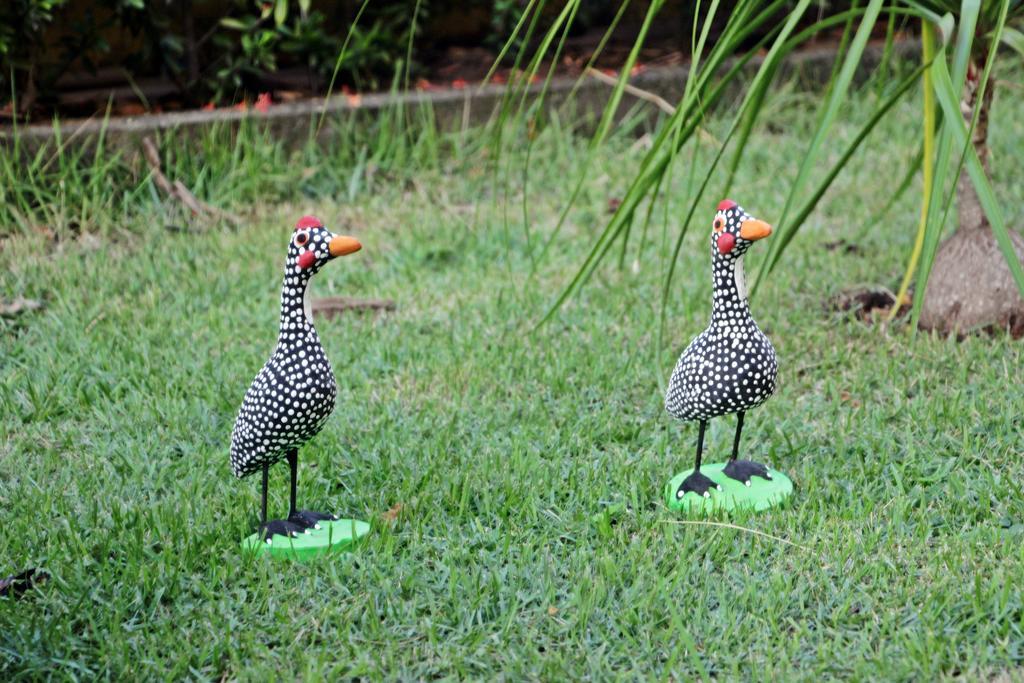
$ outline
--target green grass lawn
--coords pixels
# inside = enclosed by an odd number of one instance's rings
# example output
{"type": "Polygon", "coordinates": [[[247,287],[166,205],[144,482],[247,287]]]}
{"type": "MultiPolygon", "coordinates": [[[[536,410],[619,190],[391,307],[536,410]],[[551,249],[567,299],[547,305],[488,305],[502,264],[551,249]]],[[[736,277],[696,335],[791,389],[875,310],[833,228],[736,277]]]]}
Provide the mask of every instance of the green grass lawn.
{"type": "MultiPolygon", "coordinates": [[[[610,679],[658,678],[919,680],[1021,676],[1024,652],[1023,346],[999,335],[955,341],[910,336],[904,325],[871,327],[828,309],[825,300],[849,285],[897,285],[919,213],[913,191],[859,241],[857,253],[825,246],[856,233],[899,179],[919,144],[912,134],[918,104],[909,101],[876,134],[829,194],[753,302],[754,315],[778,348],[781,368],[778,394],[746,418],[745,453],[791,474],[797,491],[786,509],[726,521],[747,529],[681,523],[660,498],[666,480],[692,463],[696,425],[675,423],[662,411],[662,387],[680,350],[707,322],[711,293],[706,239],[717,195],[686,239],[661,347],[656,346],[663,262],[690,199],[688,159],[680,163],[643,243],[636,233],[620,270],[611,262],[544,327],[533,328],[574,271],[641,158],[642,141],[617,136],[595,159],[579,203],[541,261],[584,146],[551,128],[535,144],[526,202],[519,170],[510,175],[507,211],[480,151],[337,200],[301,195],[299,171],[275,170],[292,203],[238,207],[244,225],[169,232],[160,214],[91,238],[32,236],[22,231],[0,250],[2,293],[44,300],[46,308],[0,322],[0,576],[38,565],[53,578],[19,599],[0,599],[0,672],[3,678],[403,678],[610,679]],[[369,519],[373,533],[352,557],[300,565],[243,557],[237,544],[258,522],[259,477],[238,481],[228,470],[228,437],[243,394],[276,342],[280,275],[291,224],[305,212],[363,240],[362,253],[330,263],[314,281],[313,294],[393,298],[394,314],[349,314],[317,325],[339,382],[338,406],[323,432],[300,452],[299,504],[369,519]]],[[[774,222],[814,119],[798,97],[778,94],[773,125],[760,129],[731,195],[756,216],[774,222]]],[[[995,178],[1011,225],[1021,227],[1024,104],[1004,90],[993,120],[995,178]]],[[[735,422],[723,417],[709,427],[708,462],[727,456],[735,422]]],[[[272,513],[287,506],[287,466],[272,470],[272,513]]],[[[867,104],[836,130],[837,150],[869,112],[867,104]]],[[[750,249],[748,273],[766,251],[761,242],[750,249]]]]}

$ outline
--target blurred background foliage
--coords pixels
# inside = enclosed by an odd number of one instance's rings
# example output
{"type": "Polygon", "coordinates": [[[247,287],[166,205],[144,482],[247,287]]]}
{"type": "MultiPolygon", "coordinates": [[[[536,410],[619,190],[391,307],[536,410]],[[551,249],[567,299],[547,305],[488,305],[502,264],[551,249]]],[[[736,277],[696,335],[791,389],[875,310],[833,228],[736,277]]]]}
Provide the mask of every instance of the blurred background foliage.
{"type": "MultiPolygon", "coordinates": [[[[120,88],[121,99],[135,102],[124,113],[228,105],[272,91],[284,93],[284,98],[323,94],[331,82],[358,91],[389,89],[398,74],[416,80],[482,77],[530,6],[545,24],[556,20],[563,2],[532,3],[527,0],[392,0],[387,2],[316,0],[5,0],[0,5],[0,105],[4,117],[41,118],[53,115],[89,116],[104,108],[112,88],[120,88]]],[[[616,28],[604,50],[604,66],[619,66],[651,6],[651,1],[590,0],[577,6],[568,36],[570,50],[585,53],[602,39],[609,24],[616,28]]],[[[676,0],[659,3],[659,22],[649,30],[647,45],[687,57],[691,48],[690,35],[700,4],[676,0]]],[[[852,2],[819,2],[807,20],[845,10],[852,2]]],[[[534,49],[522,36],[508,45],[502,60],[511,65],[523,48],[534,49]]],[[[724,28],[732,2],[723,2],[711,36],[724,28]]],[[[749,43],[755,44],[764,30],[751,33],[749,43]]]]}
{"type": "MultiPolygon", "coordinates": [[[[344,55],[338,67],[338,82],[359,90],[387,88],[410,56],[409,73],[416,77],[424,64],[435,63],[447,48],[458,45],[500,47],[523,13],[525,4],[517,0],[418,0],[371,2],[318,0],[7,0],[0,4],[0,104],[9,105],[14,97],[17,112],[75,112],[75,97],[61,99],[61,93],[84,85],[98,87],[123,84],[136,90],[145,107],[149,97],[173,98],[183,107],[231,103],[273,88],[307,94],[326,90],[344,46],[344,55]]],[[[617,5],[601,0],[580,15],[576,31],[604,22],[617,5]]]]}

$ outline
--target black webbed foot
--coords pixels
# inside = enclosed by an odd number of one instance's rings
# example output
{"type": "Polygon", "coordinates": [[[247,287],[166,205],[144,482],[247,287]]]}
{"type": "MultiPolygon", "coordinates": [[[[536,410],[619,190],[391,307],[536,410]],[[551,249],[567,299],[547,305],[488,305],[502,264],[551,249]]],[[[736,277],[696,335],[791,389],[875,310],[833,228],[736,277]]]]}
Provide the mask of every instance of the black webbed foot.
{"type": "Polygon", "coordinates": [[[682,499],[685,494],[692,491],[704,497],[710,497],[710,489],[721,490],[721,486],[708,477],[697,471],[686,477],[680,485],[675,494],[677,500],[682,499]]]}
{"type": "Polygon", "coordinates": [[[746,460],[730,460],[722,472],[728,476],[743,483],[747,486],[751,486],[751,476],[757,476],[767,480],[772,480],[771,475],[765,465],[746,460]]]}
{"type": "Polygon", "coordinates": [[[320,522],[325,520],[332,521],[339,519],[337,515],[323,513],[307,510],[295,510],[289,517],[288,521],[293,524],[300,526],[304,529],[320,529],[320,522]]]}
{"type": "Polygon", "coordinates": [[[266,543],[273,544],[273,536],[282,536],[286,538],[293,538],[305,533],[309,533],[306,527],[295,523],[289,520],[271,520],[262,524],[260,528],[261,536],[266,543]]]}

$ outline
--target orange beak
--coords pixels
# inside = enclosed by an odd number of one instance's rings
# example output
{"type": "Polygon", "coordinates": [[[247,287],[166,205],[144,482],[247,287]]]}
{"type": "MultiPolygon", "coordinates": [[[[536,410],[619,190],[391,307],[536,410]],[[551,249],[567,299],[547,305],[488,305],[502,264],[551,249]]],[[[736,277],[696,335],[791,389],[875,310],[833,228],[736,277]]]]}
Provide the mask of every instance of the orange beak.
{"type": "Polygon", "coordinates": [[[740,237],[749,241],[755,241],[767,237],[771,234],[772,230],[771,226],[763,221],[756,219],[747,219],[741,224],[740,237]]]}
{"type": "Polygon", "coordinates": [[[334,236],[329,243],[329,251],[331,256],[336,257],[350,254],[360,250],[362,245],[359,241],[352,237],[344,236],[334,236]]]}

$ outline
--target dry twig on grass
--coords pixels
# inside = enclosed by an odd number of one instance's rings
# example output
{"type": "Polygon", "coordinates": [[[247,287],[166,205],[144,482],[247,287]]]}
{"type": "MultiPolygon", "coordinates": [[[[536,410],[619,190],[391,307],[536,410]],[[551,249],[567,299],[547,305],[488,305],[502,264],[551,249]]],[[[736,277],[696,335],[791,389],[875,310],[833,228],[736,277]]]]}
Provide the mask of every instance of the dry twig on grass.
{"type": "Polygon", "coordinates": [[[41,309],[45,305],[40,301],[18,297],[11,300],[0,299],[0,316],[5,317],[14,317],[26,312],[41,309]]]}
{"type": "Polygon", "coordinates": [[[393,300],[385,299],[363,299],[338,296],[340,297],[327,297],[311,300],[311,310],[314,315],[320,315],[326,318],[330,318],[350,310],[360,311],[367,310],[376,312],[383,311],[396,311],[396,304],[393,300]]]}
{"type": "MultiPolygon", "coordinates": [[[[660,109],[670,115],[675,113],[676,108],[663,98],[655,94],[626,83],[623,90],[636,98],[653,103],[660,109]]],[[[586,74],[608,85],[613,87],[617,85],[618,79],[602,72],[592,67],[586,68],[586,74]]]]}
{"type": "Polygon", "coordinates": [[[143,154],[151,171],[154,181],[160,190],[165,193],[168,197],[177,201],[187,208],[195,216],[210,216],[228,221],[235,225],[239,225],[241,221],[235,216],[218,208],[207,204],[198,199],[181,181],[177,180],[171,182],[162,171],[159,154],[156,146],[151,137],[146,136],[142,141],[143,154]]]}
{"type": "MultiPolygon", "coordinates": [[[[625,92],[639,99],[652,103],[665,113],[672,115],[676,113],[676,107],[660,96],[627,83],[623,86],[625,92]]],[[[592,67],[588,67],[584,73],[607,85],[614,87],[618,84],[618,78],[605,73],[592,67]]],[[[720,142],[703,126],[698,126],[697,132],[704,141],[720,146],[720,142]]]]}
{"type": "Polygon", "coordinates": [[[704,526],[719,527],[741,531],[770,539],[788,545],[807,550],[813,550],[810,547],[789,541],[783,538],[754,529],[729,523],[718,522],[702,520],[664,520],[665,524],[704,526]]]}

